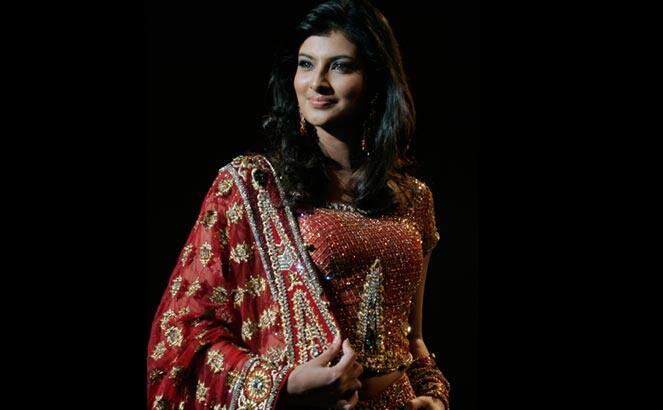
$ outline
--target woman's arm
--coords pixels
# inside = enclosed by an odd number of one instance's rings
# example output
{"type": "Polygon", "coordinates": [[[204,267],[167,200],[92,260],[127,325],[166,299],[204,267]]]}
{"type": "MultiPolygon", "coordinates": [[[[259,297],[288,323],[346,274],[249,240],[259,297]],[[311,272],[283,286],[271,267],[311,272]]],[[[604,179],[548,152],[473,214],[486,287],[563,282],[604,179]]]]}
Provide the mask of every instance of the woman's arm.
{"type": "Polygon", "coordinates": [[[449,384],[435,364],[434,357],[430,353],[424,341],[422,328],[423,304],[426,278],[431,254],[429,250],[425,255],[419,284],[413,302],[409,319],[411,330],[409,337],[410,348],[414,361],[407,371],[408,375],[418,397],[410,402],[409,409],[449,409],[448,399],[449,389],[449,384]]]}

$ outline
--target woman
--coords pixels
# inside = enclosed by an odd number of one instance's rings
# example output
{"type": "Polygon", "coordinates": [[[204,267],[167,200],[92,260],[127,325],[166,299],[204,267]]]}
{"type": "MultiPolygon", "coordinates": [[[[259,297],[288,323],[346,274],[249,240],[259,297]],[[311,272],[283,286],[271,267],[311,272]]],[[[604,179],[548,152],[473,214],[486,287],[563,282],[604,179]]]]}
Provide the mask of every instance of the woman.
{"type": "Polygon", "coordinates": [[[274,66],[270,82],[272,106],[263,127],[275,145],[267,155],[242,155],[222,168],[205,199],[198,220],[187,241],[156,314],[149,345],[149,406],[158,409],[264,409],[269,408],[448,409],[448,384],[426,348],[421,329],[424,284],[430,253],[437,241],[431,191],[405,171],[411,163],[405,156],[414,127],[414,106],[406,81],[396,40],[384,16],[367,2],[335,0],[322,3],[307,14],[274,66]]]}

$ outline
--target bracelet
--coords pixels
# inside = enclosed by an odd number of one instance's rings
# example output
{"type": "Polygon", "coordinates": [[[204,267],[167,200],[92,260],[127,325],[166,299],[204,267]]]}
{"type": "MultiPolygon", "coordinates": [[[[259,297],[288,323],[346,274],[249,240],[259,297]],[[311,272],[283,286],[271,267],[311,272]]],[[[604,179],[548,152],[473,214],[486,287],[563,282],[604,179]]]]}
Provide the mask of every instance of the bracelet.
{"type": "Polygon", "coordinates": [[[449,393],[450,387],[449,383],[437,366],[435,360],[435,356],[432,352],[431,354],[415,359],[407,370],[407,373],[415,392],[419,396],[428,396],[441,400],[445,406],[445,409],[449,410],[449,393]]]}

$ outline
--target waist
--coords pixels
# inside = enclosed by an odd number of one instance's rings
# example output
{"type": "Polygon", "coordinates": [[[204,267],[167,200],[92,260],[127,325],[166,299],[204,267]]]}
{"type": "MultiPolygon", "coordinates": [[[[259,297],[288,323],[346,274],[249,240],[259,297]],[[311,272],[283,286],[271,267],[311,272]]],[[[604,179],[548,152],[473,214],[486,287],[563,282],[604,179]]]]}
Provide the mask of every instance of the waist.
{"type": "Polygon", "coordinates": [[[362,384],[362,386],[358,393],[360,400],[367,400],[376,397],[388,387],[405,375],[405,370],[397,370],[386,374],[368,376],[363,374],[359,378],[362,384]]]}

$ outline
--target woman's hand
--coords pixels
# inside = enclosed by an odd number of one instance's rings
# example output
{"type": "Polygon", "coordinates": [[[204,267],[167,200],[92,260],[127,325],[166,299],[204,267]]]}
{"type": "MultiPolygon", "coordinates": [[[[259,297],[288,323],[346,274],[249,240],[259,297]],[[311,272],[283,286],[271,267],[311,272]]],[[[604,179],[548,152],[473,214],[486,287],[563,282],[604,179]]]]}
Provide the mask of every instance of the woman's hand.
{"type": "Polygon", "coordinates": [[[441,400],[427,396],[420,396],[410,401],[406,406],[406,409],[411,410],[419,409],[432,410],[448,410],[441,400]]]}
{"type": "Polygon", "coordinates": [[[338,335],[330,347],[317,357],[295,368],[290,374],[287,381],[287,394],[285,400],[286,404],[297,405],[303,405],[307,408],[321,408],[352,409],[358,401],[358,392],[362,384],[357,378],[363,371],[362,366],[356,362],[356,356],[347,338],[342,344],[338,335]],[[341,349],[342,346],[343,356],[336,365],[328,367],[329,363],[335,358],[341,349]]]}

